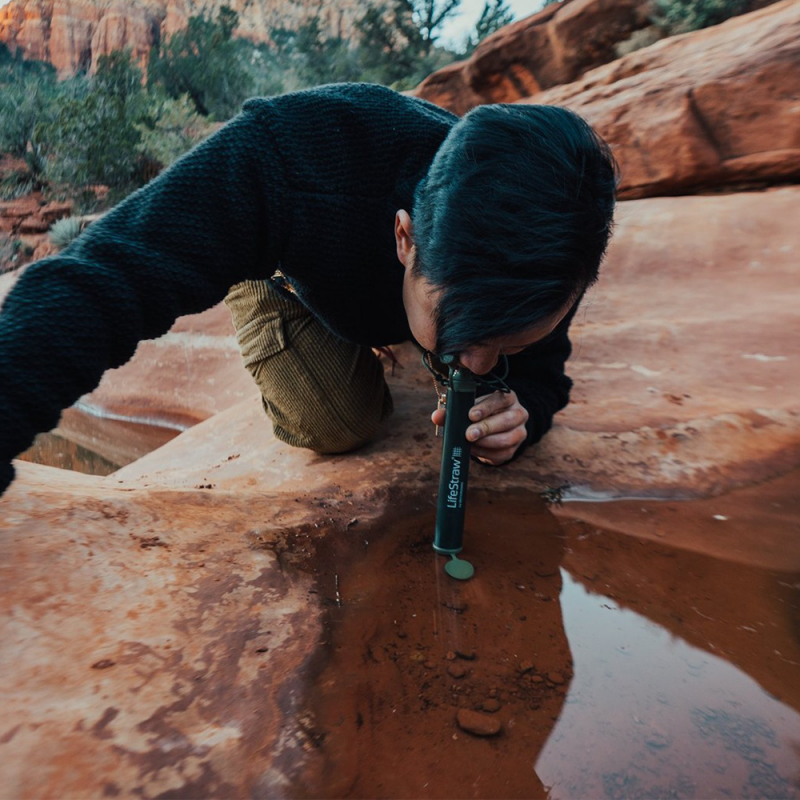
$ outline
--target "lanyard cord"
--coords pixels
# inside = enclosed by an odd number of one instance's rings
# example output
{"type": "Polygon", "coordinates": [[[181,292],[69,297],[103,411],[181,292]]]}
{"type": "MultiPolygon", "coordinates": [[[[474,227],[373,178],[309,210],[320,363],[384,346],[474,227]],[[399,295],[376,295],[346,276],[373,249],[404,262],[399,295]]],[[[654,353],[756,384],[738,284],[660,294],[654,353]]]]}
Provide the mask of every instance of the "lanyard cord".
{"type": "MultiPolygon", "coordinates": [[[[509,371],[509,363],[508,358],[505,354],[501,354],[503,368],[502,375],[498,375],[493,372],[488,373],[487,377],[475,375],[476,381],[481,388],[487,388],[493,391],[500,391],[507,394],[511,391],[506,382],[509,371]]],[[[437,386],[437,382],[444,387],[449,387],[450,383],[449,378],[436,369],[433,364],[433,354],[428,351],[423,351],[422,356],[422,363],[434,378],[434,387],[438,397],[442,394],[437,386]]]]}

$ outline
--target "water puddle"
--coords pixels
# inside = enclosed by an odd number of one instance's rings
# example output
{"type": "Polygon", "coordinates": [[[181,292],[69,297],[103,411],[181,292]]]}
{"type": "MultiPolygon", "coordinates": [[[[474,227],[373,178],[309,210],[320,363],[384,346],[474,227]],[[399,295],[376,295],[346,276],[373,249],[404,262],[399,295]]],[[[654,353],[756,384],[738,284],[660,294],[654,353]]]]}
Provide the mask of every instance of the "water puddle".
{"type": "Polygon", "coordinates": [[[330,659],[310,694],[303,723],[312,757],[291,791],[294,797],[417,797],[448,798],[800,797],[800,664],[798,576],[727,561],[612,532],[571,519],[560,525],[538,497],[526,494],[496,496],[477,491],[470,498],[464,554],[477,567],[474,580],[461,584],[443,574],[444,559],[431,552],[434,509],[413,514],[372,540],[367,529],[325,539],[313,565],[328,614],[325,642],[330,659]],[[463,726],[500,732],[485,737],[466,731],[463,726]]]}
{"type": "Polygon", "coordinates": [[[93,475],[106,476],[163,445],[178,435],[183,428],[175,425],[110,416],[103,417],[89,413],[83,408],[74,406],[64,411],[58,427],[52,431],[39,434],[32,445],[20,458],[27,461],[93,475]]]}

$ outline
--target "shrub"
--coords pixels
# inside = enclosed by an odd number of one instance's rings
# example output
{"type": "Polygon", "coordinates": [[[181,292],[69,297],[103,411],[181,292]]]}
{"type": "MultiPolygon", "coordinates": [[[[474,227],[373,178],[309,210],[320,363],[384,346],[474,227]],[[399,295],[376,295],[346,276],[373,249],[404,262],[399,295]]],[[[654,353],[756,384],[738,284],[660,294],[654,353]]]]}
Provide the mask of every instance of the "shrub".
{"type": "Polygon", "coordinates": [[[73,216],[69,216],[58,220],[52,224],[48,232],[51,243],[60,250],[64,248],[72,242],[80,233],[82,229],[82,224],[80,219],[73,216]]]}
{"type": "Polygon", "coordinates": [[[227,6],[222,6],[215,21],[204,15],[190,17],[187,28],[176,32],[150,54],[147,80],[149,88],[160,87],[170,97],[176,99],[183,95],[190,97],[198,113],[220,120],[224,120],[237,113],[243,101],[252,93],[253,81],[246,56],[252,46],[242,40],[234,39],[232,33],[238,22],[238,14],[227,6]]]}
{"type": "Polygon", "coordinates": [[[662,28],[670,35],[678,34],[700,29],[718,24],[730,18],[748,10],[749,0],[654,0],[655,5],[651,20],[657,25],[662,28]]]}

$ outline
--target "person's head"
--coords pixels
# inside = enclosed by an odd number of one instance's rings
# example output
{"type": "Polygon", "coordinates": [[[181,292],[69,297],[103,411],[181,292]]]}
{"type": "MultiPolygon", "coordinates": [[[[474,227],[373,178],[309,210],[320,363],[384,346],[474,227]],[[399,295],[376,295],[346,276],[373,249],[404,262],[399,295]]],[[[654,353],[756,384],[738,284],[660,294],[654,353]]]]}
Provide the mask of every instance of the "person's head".
{"type": "Polygon", "coordinates": [[[422,346],[437,353],[459,353],[461,362],[478,373],[491,370],[500,352],[512,353],[546,336],[570,310],[579,296],[595,281],[611,232],[618,168],[607,145],[580,116],[557,106],[496,104],[477,107],[454,125],[416,190],[412,215],[398,210],[395,227],[398,257],[406,268],[404,298],[412,333],[422,346]]]}

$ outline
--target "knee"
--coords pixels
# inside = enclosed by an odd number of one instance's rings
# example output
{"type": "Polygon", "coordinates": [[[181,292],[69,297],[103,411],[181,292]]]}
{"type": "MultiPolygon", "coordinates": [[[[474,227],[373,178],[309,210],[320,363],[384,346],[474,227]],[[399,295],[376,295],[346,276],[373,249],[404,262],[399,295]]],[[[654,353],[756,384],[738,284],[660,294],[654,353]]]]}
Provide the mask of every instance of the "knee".
{"type": "Polygon", "coordinates": [[[342,454],[356,450],[373,441],[379,434],[385,421],[393,410],[393,402],[387,386],[383,394],[377,401],[359,409],[358,415],[346,416],[318,406],[297,417],[290,425],[286,419],[280,420],[278,415],[266,411],[273,421],[273,427],[276,438],[293,446],[308,449],[322,455],[342,454]]]}

